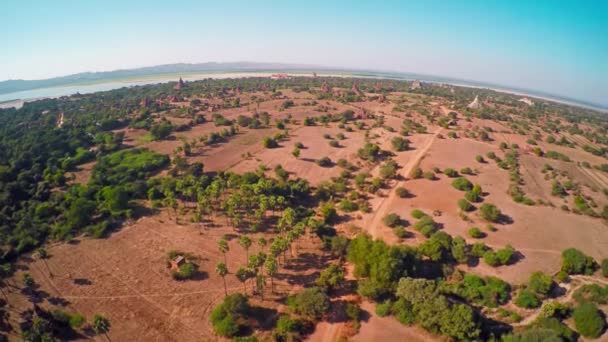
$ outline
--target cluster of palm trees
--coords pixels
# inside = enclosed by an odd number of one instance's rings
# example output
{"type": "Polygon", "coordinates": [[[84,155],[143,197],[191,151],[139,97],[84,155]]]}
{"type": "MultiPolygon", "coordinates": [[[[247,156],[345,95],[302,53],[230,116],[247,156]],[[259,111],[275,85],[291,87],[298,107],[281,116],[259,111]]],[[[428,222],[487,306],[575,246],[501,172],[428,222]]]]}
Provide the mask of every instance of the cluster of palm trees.
{"type": "MultiPolygon", "coordinates": [[[[318,226],[319,222],[313,218],[308,217],[298,222],[295,210],[289,207],[282,211],[282,213],[278,220],[277,228],[279,235],[268,241],[262,237],[257,242],[260,249],[258,253],[250,255],[249,250],[253,244],[253,240],[247,235],[243,234],[238,239],[238,243],[245,251],[246,259],[244,265],[237,268],[233,275],[243,284],[243,292],[247,295],[247,283],[253,279],[252,292],[259,294],[263,300],[266,277],[270,278],[271,292],[274,293],[274,279],[278,272],[281,264],[281,255],[283,258],[283,264],[287,263],[287,250],[293,256],[297,255],[297,244],[299,239],[304,236],[308,228],[311,230],[318,226]]],[[[223,262],[218,263],[216,267],[216,273],[223,278],[225,294],[227,295],[226,277],[230,272],[227,266],[227,259],[226,255],[230,249],[228,241],[225,237],[218,241],[218,251],[223,254],[223,262]]]]}

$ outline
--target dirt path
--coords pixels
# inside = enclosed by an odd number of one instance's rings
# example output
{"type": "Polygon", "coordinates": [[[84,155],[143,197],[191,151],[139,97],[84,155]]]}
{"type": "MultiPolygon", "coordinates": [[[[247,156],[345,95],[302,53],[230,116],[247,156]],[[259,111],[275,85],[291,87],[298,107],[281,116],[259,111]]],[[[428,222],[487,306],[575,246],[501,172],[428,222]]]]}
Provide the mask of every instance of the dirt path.
{"type": "MultiPolygon", "coordinates": [[[[588,284],[599,283],[599,284],[608,285],[608,281],[599,278],[595,278],[590,276],[580,275],[573,275],[569,278],[580,281],[576,286],[571,286],[571,284],[566,284],[565,286],[567,291],[565,296],[556,299],[556,301],[562,303],[566,303],[571,301],[574,293],[581,287],[588,284]]],[[[523,320],[517,323],[512,324],[512,326],[525,326],[530,324],[539,317],[542,311],[542,306],[533,313],[533,314],[527,317],[523,320]]]]}
{"type": "Polygon", "coordinates": [[[608,181],[604,175],[595,172],[579,165],[577,167],[582,173],[586,175],[602,188],[608,188],[608,181]]]}
{"type": "MultiPolygon", "coordinates": [[[[386,215],[390,204],[397,196],[395,189],[402,186],[407,182],[404,180],[398,182],[391,190],[389,195],[381,200],[377,208],[374,208],[374,214],[366,222],[365,227],[371,227],[369,232],[375,240],[378,236],[378,227],[380,226],[382,218],[386,215]]],[[[431,147],[437,135],[442,132],[443,128],[441,128],[431,136],[427,140],[404,166],[400,173],[402,176],[407,177],[418,164],[431,147]]]]}

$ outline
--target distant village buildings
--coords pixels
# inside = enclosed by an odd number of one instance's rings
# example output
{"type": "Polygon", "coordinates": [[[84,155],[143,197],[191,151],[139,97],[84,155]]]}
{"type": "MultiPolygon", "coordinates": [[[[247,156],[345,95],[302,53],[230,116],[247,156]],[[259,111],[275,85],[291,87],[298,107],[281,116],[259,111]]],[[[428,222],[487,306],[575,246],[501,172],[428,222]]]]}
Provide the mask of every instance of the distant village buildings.
{"type": "Polygon", "coordinates": [[[182,78],[180,77],[178,82],[174,87],[175,90],[179,90],[185,87],[185,84],[182,78]]]}
{"type": "Polygon", "coordinates": [[[422,85],[420,81],[418,80],[414,80],[410,86],[410,90],[414,90],[422,88],[422,85]]]}
{"type": "Polygon", "coordinates": [[[286,73],[276,73],[278,74],[273,74],[269,77],[274,80],[279,80],[290,79],[290,76],[286,73]]]}
{"type": "Polygon", "coordinates": [[[529,106],[533,106],[534,104],[532,100],[527,97],[525,97],[517,101],[522,102],[528,105],[529,106]]]}

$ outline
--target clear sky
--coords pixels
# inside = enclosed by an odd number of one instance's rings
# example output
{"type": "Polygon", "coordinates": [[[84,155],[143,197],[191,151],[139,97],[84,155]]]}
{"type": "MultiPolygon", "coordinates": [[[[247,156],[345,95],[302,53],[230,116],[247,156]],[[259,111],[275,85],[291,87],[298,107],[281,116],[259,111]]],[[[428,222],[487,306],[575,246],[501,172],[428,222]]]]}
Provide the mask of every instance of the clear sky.
{"type": "Polygon", "coordinates": [[[180,62],[243,61],[301,63],[353,68],[389,70],[444,76],[542,91],[608,105],[608,1],[516,1],[512,0],[376,1],[249,1],[61,0],[3,0],[0,4],[0,79],[38,79],[86,71],[102,71],[180,62]]]}

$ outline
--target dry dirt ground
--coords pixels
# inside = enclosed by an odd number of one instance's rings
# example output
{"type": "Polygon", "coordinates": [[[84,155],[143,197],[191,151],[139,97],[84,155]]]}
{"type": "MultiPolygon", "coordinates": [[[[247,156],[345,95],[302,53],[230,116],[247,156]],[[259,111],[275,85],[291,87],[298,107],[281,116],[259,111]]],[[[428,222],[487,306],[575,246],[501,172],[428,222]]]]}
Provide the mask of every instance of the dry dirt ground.
{"type": "MultiPolygon", "coordinates": [[[[216,263],[224,260],[217,247],[217,240],[225,234],[234,237],[229,241],[230,251],[225,255],[230,273],[226,277],[228,293],[244,292],[243,286],[234,275],[234,271],[245,263],[245,250],[238,245],[233,229],[222,227],[204,228],[195,223],[176,224],[172,215],[164,212],[152,217],[143,218],[102,240],[76,239],[70,243],[49,245],[49,259],[26,258],[20,264],[20,270],[14,278],[20,280],[21,272],[28,271],[39,285],[34,296],[25,296],[16,290],[9,293],[9,302],[17,311],[29,308],[36,302],[43,306],[53,302],[69,312],[80,312],[89,318],[99,313],[109,318],[112,325],[109,336],[114,341],[211,341],[219,339],[213,334],[208,318],[211,310],[224,296],[223,280],[214,272],[216,263]],[[167,253],[172,250],[178,250],[195,255],[198,259],[200,273],[198,279],[187,281],[176,281],[172,279],[167,264],[167,253]]],[[[297,290],[317,277],[324,257],[318,253],[318,243],[305,237],[298,245],[296,258],[288,255],[288,264],[282,268],[274,281],[275,294],[271,294],[270,283],[268,279],[263,306],[271,308],[280,306],[275,302],[280,296],[297,290]]],[[[257,253],[261,248],[255,243],[248,253],[257,253]]],[[[258,295],[252,299],[253,304],[262,303],[258,295]]],[[[252,285],[247,284],[247,290],[251,295],[252,285]]],[[[254,233],[251,238],[256,242],[257,237],[254,233]]],[[[103,336],[94,339],[104,340],[103,336]]],[[[13,335],[17,340],[19,335],[13,335]]]]}
{"type": "MultiPolygon", "coordinates": [[[[413,118],[428,125],[429,133],[409,135],[412,149],[395,153],[394,159],[401,167],[399,173],[403,178],[392,182],[369,200],[373,211],[369,214],[356,213],[348,224],[354,224],[373,236],[391,243],[417,244],[425,238],[406,226],[413,236],[400,241],[381,221],[385,215],[393,211],[411,223],[416,222],[409,214],[415,208],[437,215],[433,218],[452,236],[461,235],[471,243],[476,241],[467,236],[468,227],[478,226],[488,234],[483,243],[498,249],[510,243],[521,255],[514,265],[490,268],[482,260],[479,265],[462,268],[483,275],[496,275],[512,283],[524,283],[534,270],[554,273],[559,269],[561,250],[574,246],[599,260],[608,257],[608,227],[600,220],[560,210],[563,200],[550,195],[551,184],[540,171],[546,163],[566,172],[584,186],[584,193],[592,197],[600,207],[608,202],[600,189],[608,187],[608,174],[576,166],[578,162],[589,161],[593,166],[602,163],[602,159],[581,150],[541,143],[542,150],[555,150],[569,155],[575,162],[559,162],[521,152],[520,160],[525,192],[535,200],[541,199],[554,205],[525,206],[514,202],[507,193],[510,175],[488,159],[486,164],[475,161],[475,156],[494,152],[502,158],[504,154],[499,148],[500,142],[516,143],[524,150],[527,137],[514,134],[503,124],[490,120],[472,119],[469,123],[461,118],[455,130],[461,138],[448,138],[446,130],[433,125],[414,113],[413,118]],[[481,185],[485,192],[484,202],[496,204],[510,219],[508,224],[496,224],[497,232],[489,232],[476,210],[468,215],[473,222],[462,221],[456,201],[464,194],[450,186],[452,180],[439,172],[435,181],[409,178],[410,171],[419,165],[423,170],[470,167],[478,171],[470,180],[481,185]],[[464,133],[476,126],[493,128],[492,142],[483,142],[463,137],[464,133]],[[400,199],[394,192],[399,185],[407,188],[413,196],[400,199]]],[[[216,220],[219,226],[207,229],[195,223],[175,224],[172,213],[162,212],[126,226],[106,239],[97,240],[80,238],[70,243],[58,243],[48,247],[50,259],[24,258],[12,283],[19,284],[22,271],[29,271],[40,286],[38,290],[44,299],[43,305],[58,303],[69,311],[79,311],[89,318],[97,312],[108,316],[112,324],[109,337],[115,341],[137,340],[142,341],[174,341],[216,340],[208,320],[210,309],[223,298],[223,281],[214,272],[215,264],[224,259],[217,249],[217,240],[225,234],[234,234],[232,230],[219,224],[223,219],[216,220]],[[166,255],[172,248],[198,255],[202,275],[200,280],[180,282],[172,280],[166,265],[166,255]]],[[[305,117],[325,114],[320,107],[326,107],[333,114],[350,108],[358,114],[367,111],[386,114],[386,125],[395,127],[396,133],[375,127],[369,131],[371,139],[384,149],[391,150],[390,139],[397,135],[404,116],[394,112],[391,103],[365,102],[347,104],[321,100],[317,106],[303,105],[313,99],[312,94],[283,91],[297,103],[292,109],[279,110],[282,100],[266,99],[258,105],[251,103],[245,107],[219,110],[229,120],[256,110],[269,112],[273,120],[291,115],[297,124],[289,124],[290,136],[275,149],[263,149],[261,140],[280,131],[276,128],[242,129],[227,142],[210,147],[196,147],[188,162],[203,161],[206,171],[231,170],[241,172],[256,170],[262,164],[272,168],[279,163],[294,177],[304,177],[314,185],[339,175],[342,169],[336,166],[325,168],[313,163],[316,159],[327,156],[334,162],[342,158],[375,176],[379,170],[363,163],[355,155],[364,142],[364,134],[352,125],[354,132],[346,132],[335,123],[308,127],[300,124],[305,117]],[[328,134],[334,138],[340,132],[346,136],[338,148],[331,147],[323,135],[328,134]],[[291,155],[295,142],[305,144],[298,159],[291,155]]],[[[362,302],[362,309],[369,313],[354,341],[425,341],[438,339],[418,328],[401,326],[393,317],[376,317],[372,303],[362,302]]],[[[314,279],[322,262],[317,242],[302,246],[300,255],[276,282],[278,293],[291,293],[314,279]]],[[[125,130],[127,146],[143,146],[168,155],[182,144],[181,139],[191,140],[224,129],[208,122],[176,134],[168,141],[146,142],[144,130],[125,130]]],[[[333,323],[320,323],[310,341],[336,341],[341,335],[342,327],[333,323]]],[[[233,238],[227,258],[229,270],[233,271],[244,263],[245,253],[233,238]]],[[[12,306],[20,309],[32,307],[26,296],[14,291],[8,295],[12,306]]],[[[95,163],[88,163],[76,172],[74,182],[86,182],[95,163]]],[[[395,94],[388,99],[404,98],[406,104],[421,104],[421,95],[395,94]]],[[[243,291],[243,287],[231,273],[225,278],[230,292],[243,291]]],[[[434,102],[426,105],[445,114],[448,110],[445,103],[434,102]]],[[[271,302],[278,297],[269,295],[265,306],[283,310],[281,304],[271,302]]],[[[373,120],[364,120],[369,127],[373,120]]],[[[260,248],[254,245],[251,254],[260,248]]],[[[570,197],[565,203],[573,205],[570,197]]],[[[249,98],[242,95],[242,103],[249,98]]]]}

